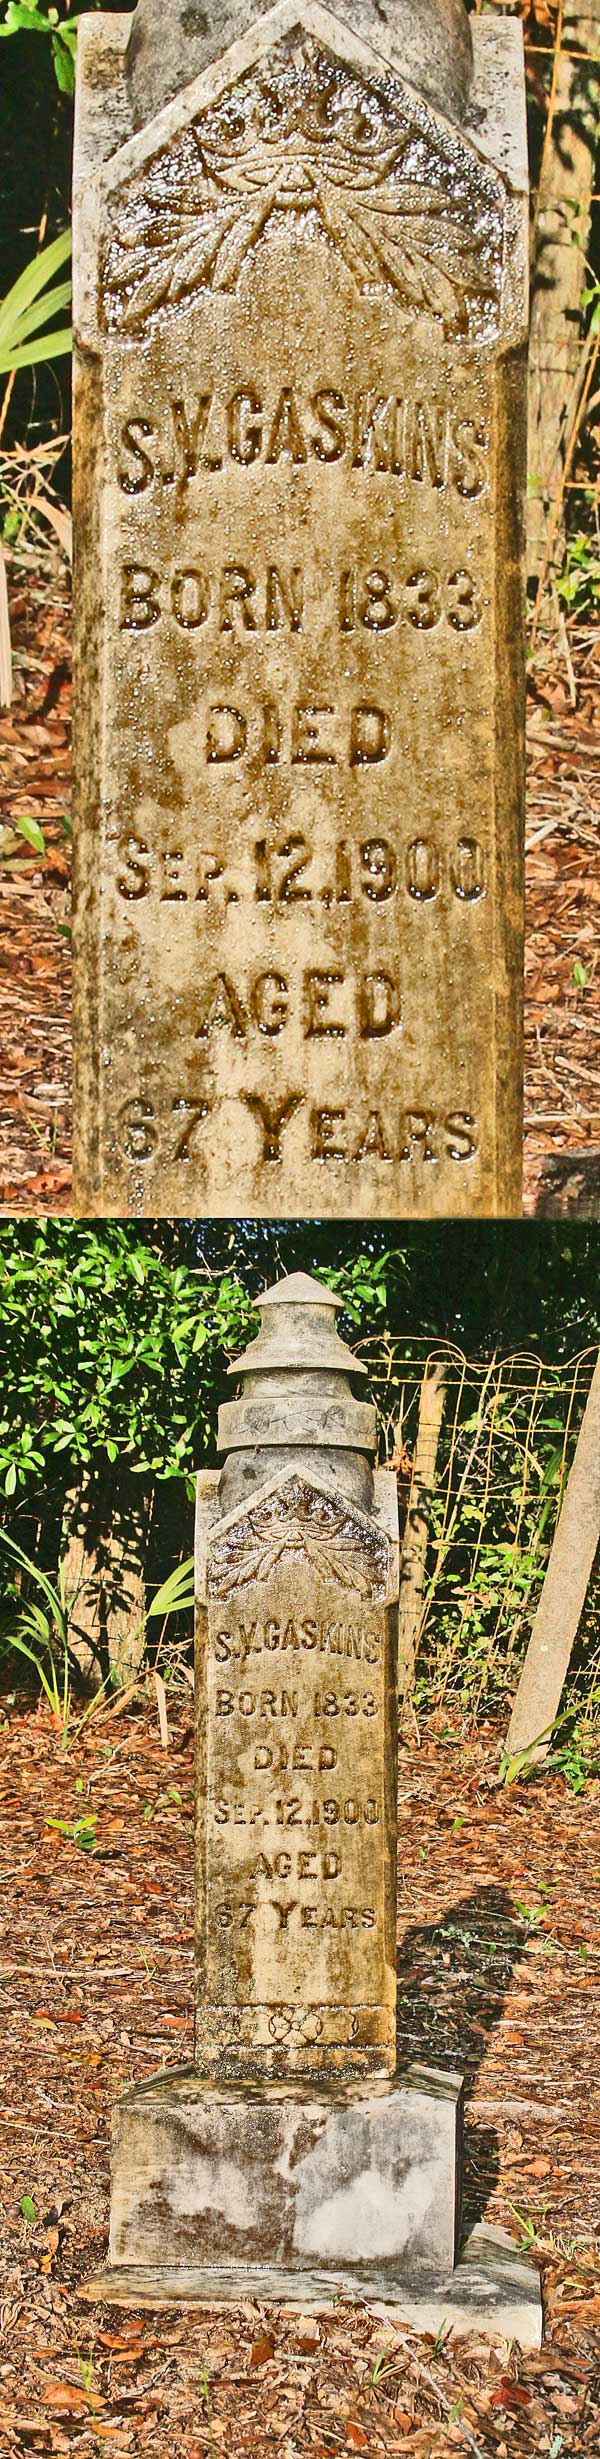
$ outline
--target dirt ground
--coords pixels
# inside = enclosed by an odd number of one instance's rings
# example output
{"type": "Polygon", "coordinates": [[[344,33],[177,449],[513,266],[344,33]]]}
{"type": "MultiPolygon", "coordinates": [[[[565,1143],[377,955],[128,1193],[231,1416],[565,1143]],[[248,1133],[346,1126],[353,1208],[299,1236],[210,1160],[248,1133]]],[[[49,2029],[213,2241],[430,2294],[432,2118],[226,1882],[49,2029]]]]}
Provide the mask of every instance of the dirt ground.
{"type": "Polygon", "coordinates": [[[498,1792],[498,1736],[488,1727],[475,1742],[428,1728],[401,1750],[399,1789],[399,1963],[403,2057],[463,2070],[467,2079],[466,2217],[501,2223],[542,2268],[546,2337],[540,2356],[468,2342],[437,2345],[342,2305],[318,2324],[260,2309],[251,2299],[233,2311],[139,2313],[91,2306],[79,2295],[82,2282],[105,2258],[108,2224],[110,2111],[126,2084],[191,2056],[193,1975],[191,1837],[192,1767],[190,1705],[174,1703],[169,1749],[160,1746],[154,1699],[132,1710],[106,1714],[64,1756],[48,1715],[22,1700],[8,1703],[0,1735],[0,1859],[3,1875],[1,2110],[4,2266],[0,2383],[1,2459],[32,2453],[160,2459],[329,2459],[357,2451],[429,2459],[467,2449],[473,2459],[537,2453],[556,2459],[600,2450],[600,1784],[574,1799],[558,1775],[498,1792]]]}
{"type": "MultiPolygon", "coordinates": [[[[63,823],[70,810],[70,619],[68,577],[57,552],[13,558],[10,589],[15,656],[15,699],[11,710],[0,714],[0,1049],[0,1211],[33,1213],[70,1210],[70,842],[63,823]],[[37,818],[44,831],[47,855],[43,863],[10,826],[17,816],[37,818]]],[[[600,1219],[600,963],[598,958],[600,781],[600,638],[597,632],[564,632],[531,668],[528,731],[529,782],[527,856],[525,1211],[579,1213],[600,1219]]]]}

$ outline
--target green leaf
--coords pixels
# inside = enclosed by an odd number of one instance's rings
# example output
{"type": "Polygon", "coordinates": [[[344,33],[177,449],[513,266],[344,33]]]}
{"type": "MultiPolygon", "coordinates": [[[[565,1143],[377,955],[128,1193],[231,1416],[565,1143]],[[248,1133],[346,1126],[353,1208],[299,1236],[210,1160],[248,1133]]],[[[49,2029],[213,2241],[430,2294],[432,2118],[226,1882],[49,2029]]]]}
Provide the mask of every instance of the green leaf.
{"type": "Polygon", "coordinates": [[[47,18],[41,15],[35,0],[8,0],[6,19],[0,29],[0,36],[10,36],[22,31],[39,31],[45,33],[49,31],[47,18]]]}
{"type": "Polygon", "coordinates": [[[6,1547],[28,1574],[45,1597],[49,1605],[53,1619],[60,1630],[62,1620],[60,1599],[54,1586],[38,1566],[5,1530],[0,1530],[0,1543],[6,1547]]]}
{"type": "Polygon", "coordinates": [[[12,829],[20,834],[35,851],[45,858],[46,854],[46,845],[43,831],[37,819],[30,817],[13,817],[10,823],[12,829]]]}
{"type": "Polygon", "coordinates": [[[69,95],[73,95],[75,84],[75,72],[74,57],[62,38],[54,35],[52,43],[52,51],[56,80],[59,90],[69,95]]]}
{"type": "Polygon", "coordinates": [[[20,2208],[22,2214],[29,2225],[35,2225],[37,2217],[36,2208],[33,2199],[29,2194],[25,2194],[21,2199],[20,2208]]]}

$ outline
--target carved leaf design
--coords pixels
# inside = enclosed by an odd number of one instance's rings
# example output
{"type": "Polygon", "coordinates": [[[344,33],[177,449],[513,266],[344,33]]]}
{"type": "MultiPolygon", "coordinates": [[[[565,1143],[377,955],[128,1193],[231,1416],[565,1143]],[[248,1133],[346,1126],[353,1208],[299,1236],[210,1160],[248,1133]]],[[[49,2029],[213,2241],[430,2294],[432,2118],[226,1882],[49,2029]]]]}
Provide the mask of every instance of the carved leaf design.
{"type": "Polygon", "coordinates": [[[388,290],[409,310],[427,309],[441,319],[449,336],[470,334],[474,308],[496,330],[503,260],[503,209],[500,182],[470,152],[456,133],[448,131],[444,143],[428,108],[408,99],[388,73],[373,82],[328,55],[312,38],[294,36],[281,41],[262,70],[248,71],[218,103],[206,109],[118,198],[103,268],[103,291],[108,324],[129,334],[140,333],[157,310],[189,300],[199,290],[234,292],[243,269],[268,227],[284,217],[306,225],[342,258],[360,293],[388,290]]]}
{"type": "Polygon", "coordinates": [[[326,1581],[336,1580],[343,1588],[365,1598],[383,1598],[387,1584],[388,1546],[386,1538],[367,1524],[362,1526],[350,1506],[318,1492],[293,1475],[283,1490],[246,1511],[244,1518],[211,1541],[208,1578],[209,1596],[222,1597],[252,1583],[266,1581],[279,1565],[294,1559],[326,1581]]]}

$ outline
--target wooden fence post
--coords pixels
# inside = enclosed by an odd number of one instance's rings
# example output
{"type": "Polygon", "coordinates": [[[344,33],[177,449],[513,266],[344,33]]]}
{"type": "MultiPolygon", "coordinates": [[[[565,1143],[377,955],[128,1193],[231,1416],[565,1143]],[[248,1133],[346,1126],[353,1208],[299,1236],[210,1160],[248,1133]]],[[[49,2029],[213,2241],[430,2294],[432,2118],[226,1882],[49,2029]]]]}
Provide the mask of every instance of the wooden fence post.
{"type": "MultiPolygon", "coordinates": [[[[560,47],[555,65],[532,243],[532,293],[529,388],[529,452],[528,557],[530,573],[540,575],[544,569],[549,518],[554,500],[559,496],[565,452],[576,415],[582,376],[581,295],[586,283],[586,261],[599,122],[598,36],[600,29],[600,0],[564,0],[559,23],[560,47]]],[[[557,523],[556,540],[560,538],[562,523],[557,523]]]]}
{"type": "Polygon", "coordinates": [[[123,1684],[136,1672],[144,1652],[145,1562],[152,1503],[152,1491],[145,1481],[122,1471],[105,1478],[83,1471],[77,1484],[67,1490],[63,1510],[62,1562],[72,1608],[70,1626],[70,1650],[85,1678],[94,1682],[111,1673],[123,1684]]]}

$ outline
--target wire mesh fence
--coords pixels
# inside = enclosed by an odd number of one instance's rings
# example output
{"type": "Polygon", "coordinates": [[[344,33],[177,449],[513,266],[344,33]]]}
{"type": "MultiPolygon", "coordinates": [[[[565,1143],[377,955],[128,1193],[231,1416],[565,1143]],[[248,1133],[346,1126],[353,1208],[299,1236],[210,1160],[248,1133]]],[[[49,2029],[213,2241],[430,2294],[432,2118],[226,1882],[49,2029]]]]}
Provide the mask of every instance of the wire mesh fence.
{"type": "MultiPolygon", "coordinates": [[[[417,1698],[425,1693],[440,1703],[450,1694],[474,1715],[499,1704],[512,1688],[527,1645],[596,1362],[594,1347],[555,1365],[528,1351],[476,1361],[440,1341],[402,1340],[379,1335],[360,1344],[379,1412],[381,1461],[396,1464],[405,1541],[413,1512],[415,1467],[424,1390],[435,1372],[442,1382],[443,1404],[433,1472],[425,1496],[424,1576],[415,1633],[417,1698]]],[[[597,1562],[573,1663],[571,1691],[588,1719],[594,1716],[600,1657],[600,1566],[597,1562]]]]}

